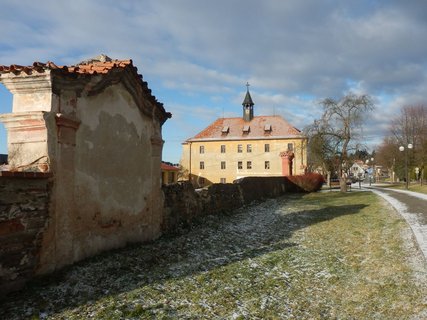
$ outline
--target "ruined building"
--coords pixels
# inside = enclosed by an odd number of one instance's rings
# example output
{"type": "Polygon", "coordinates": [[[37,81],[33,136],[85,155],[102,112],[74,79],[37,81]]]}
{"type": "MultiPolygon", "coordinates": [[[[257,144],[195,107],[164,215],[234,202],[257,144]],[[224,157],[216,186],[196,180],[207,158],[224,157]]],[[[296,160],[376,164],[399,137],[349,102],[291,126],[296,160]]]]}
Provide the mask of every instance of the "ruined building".
{"type": "MultiPolygon", "coordinates": [[[[32,261],[35,274],[48,272],[104,250],[122,246],[127,243],[154,239],[159,236],[162,219],[163,196],[161,190],[162,125],[171,116],[152,94],[131,60],[114,60],[102,55],[95,59],[88,60],[72,66],[58,66],[52,62],[42,63],[37,62],[29,66],[0,66],[0,81],[13,95],[13,113],[1,115],[0,120],[4,123],[8,133],[9,172],[0,172],[0,178],[17,176],[28,177],[28,172],[38,172],[35,176],[49,176],[47,216],[45,220],[38,220],[35,235],[38,242],[28,240],[36,248],[20,260],[25,262],[32,261]]],[[[20,217],[19,206],[8,206],[0,202],[5,208],[0,219],[0,242],[7,238],[10,244],[11,235],[22,234],[28,226],[27,219],[31,218],[31,212],[20,217]]],[[[10,274],[10,279],[18,278],[17,269],[9,268],[0,260],[0,278],[10,274]]],[[[1,254],[6,257],[10,247],[4,245],[1,254]]]]}

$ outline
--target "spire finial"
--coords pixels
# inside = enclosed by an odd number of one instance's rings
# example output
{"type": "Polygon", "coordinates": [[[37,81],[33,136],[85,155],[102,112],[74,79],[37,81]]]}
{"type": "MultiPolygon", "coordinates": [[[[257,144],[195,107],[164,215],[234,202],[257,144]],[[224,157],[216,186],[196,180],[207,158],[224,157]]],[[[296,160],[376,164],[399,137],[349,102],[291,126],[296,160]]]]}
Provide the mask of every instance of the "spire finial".
{"type": "Polygon", "coordinates": [[[246,83],[247,91],[249,91],[249,86],[250,86],[249,82],[246,83]]]}

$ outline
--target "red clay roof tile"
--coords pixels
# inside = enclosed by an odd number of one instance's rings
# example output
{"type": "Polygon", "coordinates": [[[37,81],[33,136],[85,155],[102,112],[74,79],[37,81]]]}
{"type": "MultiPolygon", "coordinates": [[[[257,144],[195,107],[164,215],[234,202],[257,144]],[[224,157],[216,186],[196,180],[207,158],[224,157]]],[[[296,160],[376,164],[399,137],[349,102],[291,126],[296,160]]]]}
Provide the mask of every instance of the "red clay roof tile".
{"type": "Polygon", "coordinates": [[[164,170],[175,171],[179,171],[179,168],[174,166],[172,166],[168,164],[162,162],[161,165],[161,169],[164,170]]]}
{"type": "Polygon", "coordinates": [[[157,101],[156,97],[151,94],[151,91],[148,87],[146,82],[142,80],[142,75],[137,73],[137,68],[133,64],[132,59],[122,60],[111,60],[107,56],[108,60],[103,59],[103,60],[92,59],[81,62],[77,65],[65,66],[59,66],[49,60],[47,63],[35,62],[30,66],[22,66],[13,64],[9,66],[4,65],[0,65],[0,74],[12,73],[18,75],[22,72],[28,74],[32,74],[33,72],[42,73],[48,70],[54,70],[65,75],[69,74],[73,74],[85,76],[89,76],[97,74],[106,74],[114,70],[129,68],[131,69],[136,79],[140,84],[143,90],[150,95],[152,100],[156,103],[163,115],[165,120],[171,117],[170,113],[165,111],[163,104],[157,101]]]}
{"type": "Polygon", "coordinates": [[[9,72],[18,73],[23,72],[27,73],[32,71],[43,72],[46,70],[61,70],[64,72],[82,74],[93,74],[94,72],[99,73],[107,73],[115,68],[125,68],[128,66],[133,67],[136,73],[137,68],[133,66],[132,60],[128,59],[129,60],[116,60],[101,62],[103,61],[93,61],[86,63],[84,62],[76,65],[66,66],[59,66],[54,63],[50,61],[44,63],[38,62],[34,62],[32,66],[24,66],[13,64],[9,66],[4,65],[0,65],[0,73],[11,73],[9,72]]]}
{"type": "Polygon", "coordinates": [[[191,138],[186,141],[189,142],[194,141],[215,140],[240,140],[263,139],[290,138],[303,138],[304,136],[301,131],[290,125],[285,119],[280,116],[256,116],[249,122],[245,122],[243,118],[220,118],[215,121],[206,128],[191,138]],[[244,132],[243,130],[244,126],[250,126],[249,132],[244,132]],[[267,124],[271,126],[271,130],[265,130],[267,124]],[[228,132],[223,132],[224,126],[229,128],[228,132]]]}

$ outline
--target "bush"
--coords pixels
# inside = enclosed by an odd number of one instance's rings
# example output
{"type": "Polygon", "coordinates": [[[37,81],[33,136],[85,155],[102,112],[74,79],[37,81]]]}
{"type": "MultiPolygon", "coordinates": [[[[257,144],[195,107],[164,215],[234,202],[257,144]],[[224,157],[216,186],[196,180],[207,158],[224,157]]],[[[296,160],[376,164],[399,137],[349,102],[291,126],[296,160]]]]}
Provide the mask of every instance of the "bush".
{"type": "Polygon", "coordinates": [[[291,182],[298,187],[297,188],[304,192],[315,192],[320,190],[322,186],[325,181],[322,175],[315,173],[308,173],[303,175],[290,176],[286,177],[288,178],[290,182],[291,182]]]}

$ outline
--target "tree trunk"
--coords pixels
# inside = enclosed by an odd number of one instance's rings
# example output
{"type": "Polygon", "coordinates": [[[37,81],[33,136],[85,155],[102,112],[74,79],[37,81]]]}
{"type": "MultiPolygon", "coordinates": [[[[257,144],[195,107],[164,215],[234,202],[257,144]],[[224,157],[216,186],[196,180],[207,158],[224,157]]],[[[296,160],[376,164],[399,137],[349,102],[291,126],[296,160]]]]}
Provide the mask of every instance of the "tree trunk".
{"type": "Polygon", "coordinates": [[[339,171],[338,171],[340,175],[339,177],[340,187],[340,192],[347,192],[347,183],[346,185],[347,179],[347,173],[343,169],[341,163],[340,163],[339,167],[339,171]]]}
{"type": "Polygon", "coordinates": [[[347,192],[347,178],[346,173],[343,172],[340,177],[340,192],[347,192]]]}

